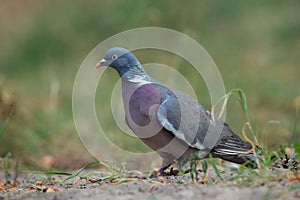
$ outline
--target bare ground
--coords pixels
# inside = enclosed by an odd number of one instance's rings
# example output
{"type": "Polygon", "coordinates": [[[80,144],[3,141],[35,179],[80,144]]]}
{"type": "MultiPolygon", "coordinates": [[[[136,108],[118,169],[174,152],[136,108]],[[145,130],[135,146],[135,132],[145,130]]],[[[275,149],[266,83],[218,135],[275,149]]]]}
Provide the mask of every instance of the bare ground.
{"type": "MultiPolygon", "coordinates": [[[[243,183],[243,181],[221,181],[216,175],[213,170],[209,170],[208,176],[206,182],[199,181],[195,183],[190,179],[190,174],[171,176],[166,176],[155,178],[147,178],[147,175],[136,172],[131,173],[121,178],[114,179],[114,178],[99,182],[94,182],[92,178],[83,179],[77,178],[73,178],[61,184],[58,184],[67,177],[60,175],[53,175],[49,176],[30,172],[24,172],[19,174],[16,185],[10,182],[13,187],[9,188],[9,183],[4,184],[6,188],[0,191],[0,200],[9,199],[45,199],[49,200],[60,199],[147,199],[151,200],[160,199],[235,199],[300,199],[300,186],[299,181],[288,181],[280,178],[277,180],[272,180],[265,182],[254,181],[253,183],[243,183]]],[[[231,171],[222,172],[222,176],[227,180],[234,175],[231,171]]],[[[4,172],[0,172],[0,180],[4,180],[4,172]]],[[[200,172],[199,177],[203,178],[203,172],[200,172]]],[[[104,175],[98,172],[99,177],[104,175]]],[[[87,173],[90,171],[84,171],[87,173]]]]}

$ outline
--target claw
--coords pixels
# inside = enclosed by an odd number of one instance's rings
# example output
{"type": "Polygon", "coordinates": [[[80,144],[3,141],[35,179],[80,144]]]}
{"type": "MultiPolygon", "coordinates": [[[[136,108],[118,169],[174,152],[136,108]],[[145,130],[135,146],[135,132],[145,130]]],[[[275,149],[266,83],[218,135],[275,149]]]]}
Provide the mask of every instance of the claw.
{"type": "Polygon", "coordinates": [[[178,169],[174,169],[173,166],[170,170],[170,175],[171,175],[175,176],[179,174],[179,170],[178,169]]]}
{"type": "Polygon", "coordinates": [[[157,178],[159,176],[164,175],[165,172],[163,171],[166,169],[162,169],[162,168],[158,170],[156,169],[151,173],[150,178],[157,178]]]}
{"type": "Polygon", "coordinates": [[[201,181],[200,182],[200,183],[205,184],[207,181],[207,172],[205,172],[201,181]]]}
{"type": "Polygon", "coordinates": [[[170,166],[166,166],[161,168],[157,171],[158,170],[154,170],[150,176],[150,178],[158,178],[156,177],[166,175],[165,170],[170,166]]]}

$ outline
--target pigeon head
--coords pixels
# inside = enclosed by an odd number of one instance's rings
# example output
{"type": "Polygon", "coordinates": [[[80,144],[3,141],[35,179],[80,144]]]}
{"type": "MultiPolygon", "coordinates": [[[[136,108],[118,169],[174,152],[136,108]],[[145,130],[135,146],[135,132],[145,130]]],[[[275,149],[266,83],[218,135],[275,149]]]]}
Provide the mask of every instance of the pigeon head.
{"type": "Polygon", "coordinates": [[[108,66],[114,68],[119,74],[121,78],[124,74],[125,74],[131,71],[135,71],[140,70],[141,72],[145,72],[144,71],[141,65],[136,57],[129,50],[122,48],[118,47],[116,47],[109,49],[105,54],[104,58],[96,64],[96,68],[99,68],[103,66],[108,66]]]}

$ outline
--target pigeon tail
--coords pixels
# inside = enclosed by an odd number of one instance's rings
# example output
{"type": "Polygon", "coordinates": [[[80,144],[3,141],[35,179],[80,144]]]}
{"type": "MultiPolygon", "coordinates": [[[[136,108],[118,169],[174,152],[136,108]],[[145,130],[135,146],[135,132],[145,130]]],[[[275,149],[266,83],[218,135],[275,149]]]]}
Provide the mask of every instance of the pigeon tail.
{"type": "Polygon", "coordinates": [[[245,164],[245,166],[251,168],[256,169],[257,167],[256,159],[252,152],[251,153],[243,155],[218,155],[214,153],[216,152],[212,152],[213,157],[221,158],[221,159],[238,164],[245,164]]]}
{"type": "MultiPolygon", "coordinates": [[[[215,157],[220,158],[224,160],[238,164],[245,164],[245,166],[252,168],[257,168],[256,159],[256,158],[253,153],[253,146],[248,142],[246,142],[240,139],[240,137],[236,135],[233,135],[228,138],[221,139],[221,140],[217,146],[212,149],[212,156],[215,157]]],[[[256,147],[255,147],[255,151],[256,151],[260,148],[256,147]]]]}

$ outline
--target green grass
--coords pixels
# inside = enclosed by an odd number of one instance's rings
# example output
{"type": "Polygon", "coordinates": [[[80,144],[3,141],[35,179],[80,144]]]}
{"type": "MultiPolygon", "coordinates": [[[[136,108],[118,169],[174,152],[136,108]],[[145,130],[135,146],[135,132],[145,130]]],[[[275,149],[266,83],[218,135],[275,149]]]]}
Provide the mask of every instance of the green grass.
{"type": "MultiPolygon", "coordinates": [[[[272,188],[272,183],[276,183],[284,181],[289,187],[289,190],[295,190],[299,188],[299,184],[294,184],[299,178],[299,169],[289,168],[283,169],[282,165],[274,164],[279,163],[284,154],[278,151],[268,152],[262,151],[259,156],[260,165],[258,169],[247,168],[244,164],[237,168],[235,167],[231,167],[210,156],[208,158],[200,160],[201,168],[198,167],[199,160],[195,159],[191,159],[189,171],[190,175],[187,183],[182,176],[176,178],[175,182],[168,183],[168,181],[163,181],[163,184],[180,184],[184,183],[189,184],[214,184],[223,183],[230,185],[241,187],[246,187],[250,186],[252,187],[265,185],[272,188]],[[207,175],[208,170],[214,171],[216,175],[215,178],[207,175]],[[205,174],[201,177],[199,174],[199,168],[205,174]],[[230,176],[223,175],[223,173],[230,171],[230,176]],[[288,178],[292,176],[296,177],[294,179],[288,178]],[[206,181],[208,177],[211,181],[206,181]]],[[[75,172],[57,171],[37,171],[34,173],[49,175],[49,181],[52,175],[59,175],[65,177],[62,181],[55,182],[59,185],[73,184],[66,181],[77,178],[84,179],[89,182],[93,183],[106,181],[107,184],[111,183],[115,183],[119,184],[130,181],[136,181],[140,180],[152,182],[158,180],[150,178],[152,172],[147,175],[147,172],[129,171],[125,166],[121,169],[111,164],[100,161],[93,161],[74,171],[75,172]],[[100,167],[104,167],[104,169],[96,169],[93,167],[100,167]],[[134,178],[130,177],[134,174],[134,178]]],[[[299,155],[300,151],[296,150],[294,155],[299,155]]],[[[160,181],[164,180],[164,177],[160,177],[158,181],[162,184],[160,181]]],[[[299,162],[297,167],[299,168],[299,162]]]]}
{"type": "Polygon", "coordinates": [[[78,177],[81,179],[88,179],[93,182],[99,182],[104,181],[108,179],[116,179],[121,177],[122,171],[113,166],[108,164],[104,162],[98,161],[93,161],[95,162],[91,162],[85,165],[79,169],[72,173],[63,171],[38,171],[35,173],[39,173],[49,175],[61,175],[68,176],[60,182],[57,184],[62,184],[71,179],[78,177]],[[100,178],[91,178],[91,177],[95,172],[96,171],[92,171],[87,173],[83,175],[80,175],[85,169],[90,167],[94,167],[97,166],[104,166],[108,171],[108,175],[105,176],[100,178]]]}

